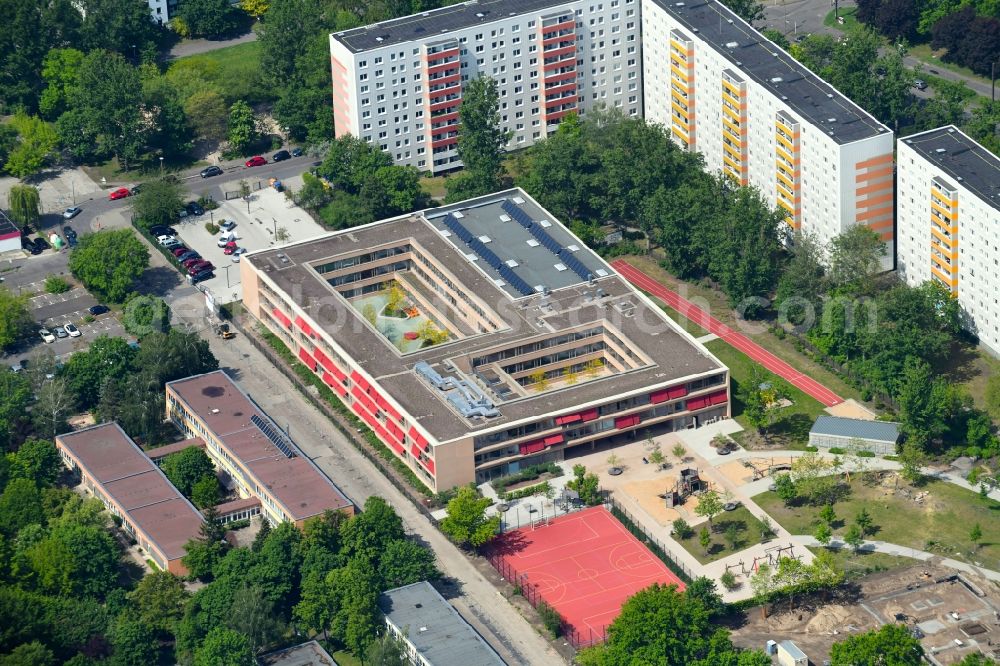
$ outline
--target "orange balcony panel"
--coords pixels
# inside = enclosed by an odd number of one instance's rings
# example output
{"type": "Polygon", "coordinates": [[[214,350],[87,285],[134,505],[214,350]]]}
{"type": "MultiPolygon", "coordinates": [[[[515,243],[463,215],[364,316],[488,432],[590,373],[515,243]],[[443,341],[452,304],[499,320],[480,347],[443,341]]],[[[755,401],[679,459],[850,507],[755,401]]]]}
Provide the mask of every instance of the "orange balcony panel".
{"type": "Polygon", "coordinates": [[[437,103],[433,103],[428,106],[431,112],[442,110],[448,108],[453,107],[457,108],[461,102],[461,98],[457,98],[455,99],[442,101],[437,103]]]}
{"type": "Polygon", "coordinates": [[[776,176],[780,181],[786,185],[790,192],[796,190],[796,185],[793,179],[788,176],[780,171],[776,171],[776,176]]]}
{"type": "MultiPolygon", "coordinates": [[[[544,91],[546,95],[557,94],[570,91],[575,91],[577,88],[577,82],[574,80],[552,88],[548,88],[544,91]]],[[[547,100],[546,103],[548,103],[554,100],[547,100]]]]}
{"type": "Polygon", "coordinates": [[[957,210],[949,210],[940,206],[936,202],[932,201],[931,206],[932,209],[937,211],[944,217],[952,221],[957,221],[958,214],[957,210]]]}
{"type": "Polygon", "coordinates": [[[941,229],[954,235],[958,233],[958,225],[956,224],[949,225],[945,224],[945,221],[938,219],[932,215],[931,215],[930,219],[932,224],[936,225],[941,228],[941,229]]]}
{"type": "Polygon", "coordinates": [[[950,249],[955,247],[957,245],[957,241],[947,236],[938,228],[932,225],[931,229],[932,237],[936,238],[942,245],[950,249]]]}
{"type": "Polygon", "coordinates": [[[434,74],[446,71],[452,69],[458,72],[460,69],[460,61],[456,59],[457,60],[426,67],[426,72],[428,76],[434,74]]]}
{"type": "Polygon", "coordinates": [[[686,67],[682,68],[672,61],[670,62],[670,70],[673,76],[681,81],[688,82],[692,77],[686,67]]]}
{"type": "Polygon", "coordinates": [[[795,151],[795,144],[791,141],[779,133],[775,133],[775,137],[779,145],[784,146],[787,150],[791,151],[795,151]]]}
{"type": "Polygon", "coordinates": [[[458,140],[458,136],[452,136],[431,142],[431,148],[438,148],[447,146],[457,144],[458,140]]]}

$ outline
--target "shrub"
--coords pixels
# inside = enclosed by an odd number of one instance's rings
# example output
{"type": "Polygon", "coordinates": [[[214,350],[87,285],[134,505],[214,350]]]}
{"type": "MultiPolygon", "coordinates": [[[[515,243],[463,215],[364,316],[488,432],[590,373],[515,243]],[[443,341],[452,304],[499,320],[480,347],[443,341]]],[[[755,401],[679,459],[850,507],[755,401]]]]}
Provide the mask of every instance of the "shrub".
{"type": "Polygon", "coordinates": [[[560,636],[562,628],[563,619],[556,609],[544,601],[540,601],[536,609],[545,627],[550,633],[552,638],[556,638],[560,636]]]}
{"type": "Polygon", "coordinates": [[[218,234],[220,230],[219,226],[211,222],[206,222],[204,226],[207,232],[213,235],[218,234]]]}
{"type": "Polygon", "coordinates": [[[828,449],[830,454],[837,455],[846,455],[846,450],[840,447],[832,447],[828,449]]]}
{"type": "Polygon", "coordinates": [[[672,526],[674,535],[679,539],[688,539],[694,534],[693,530],[689,524],[682,518],[679,518],[673,521],[672,526]]]}
{"type": "Polygon", "coordinates": [[[45,280],[45,292],[52,294],[59,294],[71,290],[71,285],[64,279],[54,275],[49,275],[45,280]]]}
{"type": "Polygon", "coordinates": [[[802,450],[809,452],[818,452],[818,447],[812,446],[807,446],[802,450]]]}
{"type": "Polygon", "coordinates": [[[494,480],[491,483],[498,494],[501,494],[509,486],[525,481],[533,480],[539,478],[542,474],[547,473],[557,477],[563,475],[563,469],[554,463],[550,462],[542,464],[529,466],[514,474],[494,480]]]}
{"type": "Polygon", "coordinates": [[[859,457],[876,457],[876,453],[866,449],[860,450],[855,454],[859,457]]]}
{"type": "Polygon", "coordinates": [[[726,570],[719,579],[721,584],[729,591],[731,591],[737,588],[739,584],[734,574],[730,571],[726,570]]]}
{"type": "Polygon", "coordinates": [[[505,501],[509,501],[539,494],[546,494],[551,490],[551,486],[547,481],[514,491],[501,493],[501,498],[505,501]]]}

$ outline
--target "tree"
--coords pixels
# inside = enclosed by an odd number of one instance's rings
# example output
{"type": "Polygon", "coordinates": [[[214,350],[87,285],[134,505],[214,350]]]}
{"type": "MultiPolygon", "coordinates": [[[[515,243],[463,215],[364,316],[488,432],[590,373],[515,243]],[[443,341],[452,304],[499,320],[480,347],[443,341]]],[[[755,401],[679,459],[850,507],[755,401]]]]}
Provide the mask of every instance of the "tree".
{"type": "Polygon", "coordinates": [[[383,581],[383,587],[389,589],[425,580],[436,580],[441,575],[436,566],[433,552],[417,543],[408,539],[392,540],[381,554],[379,564],[379,572],[383,581]]]}
{"type": "Polygon", "coordinates": [[[498,86],[494,79],[482,75],[466,83],[463,89],[462,103],[459,109],[459,124],[458,153],[465,168],[462,174],[447,181],[449,202],[491,193],[501,189],[504,174],[503,159],[510,133],[502,129],[501,124],[498,86]]]}
{"type": "Polygon", "coordinates": [[[67,426],[66,419],[73,411],[76,404],[76,396],[66,380],[61,377],[55,377],[43,384],[36,394],[36,401],[32,411],[33,420],[39,434],[49,437],[54,437],[58,434],[66,431],[67,426]]]}
{"type": "Polygon", "coordinates": [[[219,369],[219,364],[207,341],[194,332],[187,332],[175,328],[171,328],[164,333],[152,332],[143,338],[143,344],[135,356],[134,367],[143,369],[145,374],[151,378],[153,384],[159,384],[161,389],[163,383],[197,374],[207,373],[219,369]]]}
{"type": "Polygon", "coordinates": [[[456,495],[448,504],[447,515],[440,523],[441,530],[460,546],[478,548],[494,538],[500,525],[500,517],[496,515],[487,518],[485,512],[491,501],[487,498],[480,497],[476,490],[463,486],[458,491],[456,495]]]}
{"type": "Polygon", "coordinates": [[[35,439],[29,439],[21,445],[16,453],[11,458],[9,474],[11,478],[19,478],[31,480],[40,487],[46,487],[54,484],[63,469],[62,460],[51,441],[35,439]]]}
{"type": "Polygon", "coordinates": [[[787,38],[778,30],[771,28],[767,28],[760,31],[764,36],[779,47],[787,51],[789,50],[790,44],[787,38]]]}
{"type": "Polygon", "coordinates": [[[974,548],[978,550],[983,535],[982,530],[979,523],[975,523],[970,531],[969,535],[969,539],[972,544],[974,548]]]}
{"type": "Polygon", "coordinates": [[[180,451],[169,455],[164,458],[160,466],[164,473],[174,486],[184,495],[190,497],[195,484],[204,478],[210,476],[214,478],[215,474],[214,464],[202,448],[195,446],[190,446],[180,451]]]}
{"type": "Polygon", "coordinates": [[[12,220],[23,228],[32,226],[36,224],[41,212],[39,191],[36,187],[27,185],[15,185],[10,188],[8,195],[9,209],[12,220]]]}
{"type": "Polygon", "coordinates": [[[255,659],[250,640],[245,635],[218,625],[209,631],[201,645],[195,652],[194,659],[194,666],[254,666],[255,659]]]}
{"type": "Polygon", "coordinates": [[[708,553],[709,547],[711,544],[711,535],[707,527],[702,527],[699,533],[699,543],[705,552],[708,553]]]}
{"type": "Polygon", "coordinates": [[[738,526],[734,523],[729,523],[724,530],[724,537],[729,545],[730,550],[736,551],[742,542],[741,532],[738,526]]]}
{"type": "Polygon", "coordinates": [[[227,120],[228,110],[223,97],[214,90],[199,90],[184,100],[184,111],[192,128],[198,137],[212,141],[223,141],[227,135],[227,120]]]}
{"type": "Polygon", "coordinates": [[[855,554],[859,553],[860,548],[863,544],[864,538],[860,528],[856,524],[852,524],[848,529],[844,535],[844,542],[851,546],[855,554]]]}
{"type": "Polygon", "coordinates": [[[837,520],[836,512],[831,504],[827,504],[819,511],[819,517],[823,522],[832,527],[833,523],[837,520]]]}
{"type": "Polygon", "coordinates": [[[783,500],[787,507],[798,497],[798,491],[790,474],[780,474],[775,477],[774,481],[775,491],[779,498],[783,500]]]}
{"type": "Polygon", "coordinates": [[[856,516],[854,521],[861,533],[862,537],[865,537],[874,533],[874,526],[872,518],[866,509],[863,506],[856,516]]]}
{"type": "Polygon", "coordinates": [[[177,14],[186,24],[190,30],[192,36],[216,38],[234,32],[238,27],[238,17],[229,0],[188,0],[179,6],[177,14]]]}
{"type": "Polygon", "coordinates": [[[599,484],[599,480],[596,474],[592,473],[587,473],[585,466],[581,465],[574,465],[573,470],[574,478],[566,483],[566,487],[571,490],[575,491],[579,496],[580,500],[589,506],[595,506],[601,503],[602,497],[599,484]]]}
{"type": "Polygon", "coordinates": [[[7,349],[25,335],[34,322],[28,305],[29,301],[29,294],[16,295],[4,286],[0,286],[0,348],[7,349]]]}
{"type": "Polygon", "coordinates": [[[727,569],[720,577],[720,582],[727,591],[734,591],[739,585],[735,575],[733,574],[731,570],[727,569]]]}
{"type": "Polygon", "coordinates": [[[6,158],[5,170],[10,174],[21,179],[39,172],[50,160],[59,142],[59,138],[52,126],[35,116],[28,116],[23,111],[16,114],[12,123],[18,134],[18,140],[6,158]]]}
{"type": "Polygon", "coordinates": [[[17,146],[18,137],[17,130],[8,124],[4,124],[0,126],[0,171],[5,170],[5,164],[10,153],[17,146]]]}
{"type": "Polygon", "coordinates": [[[144,576],[128,596],[130,601],[135,605],[137,613],[136,619],[144,625],[164,636],[173,634],[183,615],[184,608],[190,596],[180,579],[170,572],[155,571],[144,576]]]}
{"type": "Polygon", "coordinates": [[[409,660],[406,655],[405,645],[400,639],[385,630],[376,640],[369,645],[364,655],[363,663],[369,666],[409,666],[409,660]]]}
{"type": "Polygon", "coordinates": [[[672,534],[679,539],[687,539],[694,535],[693,528],[682,518],[677,518],[672,523],[672,534]]]}
{"type": "Polygon", "coordinates": [[[818,525],[815,530],[813,535],[819,543],[825,547],[829,546],[833,533],[828,523],[824,522],[818,525]]]}
{"type": "Polygon", "coordinates": [[[678,443],[672,447],[671,452],[678,460],[682,460],[686,454],[686,449],[682,444],[678,443]]]}
{"type": "Polygon", "coordinates": [[[169,225],[176,219],[178,212],[184,208],[184,191],[181,185],[175,178],[160,178],[145,182],[139,194],[131,199],[132,212],[138,220],[138,224],[147,230],[154,225],[169,225]]]}
{"type": "Polygon", "coordinates": [[[130,0],[81,0],[79,6],[84,18],[80,28],[80,48],[86,52],[104,49],[128,57],[134,62],[140,59],[148,60],[155,56],[155,46],[157,27],[150,13],[148,5],[130,0]]]}
{"type": "Polygon", "coordinates": [[[204,476],[193,485],[191,493],[191,501],[198,507],[203,509],[218,504],[220,497],[220,490],[218,480],[214,474],[204,476]]]}
{"type": "Polygon", "coordinates": [[[41,73],[46,85],[39,100],[39,110],[46,119],[53,120],[67,110],[71,90],[76,85],[78,70],[85,54],[81,51],[73,48],[53,48],[46,55],[43,62],[41,73]]]}
{"type": "Polygon", "coordinates": [[[37,485],[33,480],[25,479],[14,479],[9,481],[0,496],[0,533],[12,538],[24,526],[32,524],[42,524],[45,518],[41,503],[41,498],[37,485]]]}
{"type": "Polygon", "coordinates": [[[764,20],[765,14],[763,4],[754,0],[724,0],[724,4],[748,23],[752,25],[756,22],[764,20]]]}
{"type": "Polygon", "coordinates": [[[149,254],[145,246],[129,228],[120,230],[106,230],[82,236],[77,247],[70,256],[69,267],[73,275],[84,283],[87,288],[99,292],[109,300],[116,303],[124,301],[134,282],[148,268],[149,254]]]}
{"type": "Polygon", "coordinates": [[[660,469],[666,460],[666,458],[661,449],[657,446],[656,448],[651,451],[648,457],[649,461],[653,464],[660,469]]]}
{"type": "Polygon", "coordinates": [[[188,154],[193,146],[191,129],[179,92],[166,76],[154,75],[144,77],[142,90],[144,111],[147,128],[143,145],[147,157],[160,157],[169,160],[183,159],[188,154]]]}
{"type": "MultiPolygon", "coordinates": [[[[78,113],[84,131],[95,136],[100,147],[117,157],[122,170],[128,170],[130,165],[138,156],[144,135],[140,110],[142,106],[142,84],[138,71],[117,53],[96,50],[89,52],[80,65],[78,73],[78,84],[73,90],[70,102],[70,112],[78,113]]],[[[150,17],[146,8],[146,21],[150,17]]],[[[92,17],[88,10],[88,20],[92,17]]]]}
{"type": "Polygon", "coordinates": [[[918,666],[923,663],[923,649],[919,641],[911,635],[909,629],[904,624],[887,624],[878,629],[853,636],[834,644],[831,650],[831,666],[852,666],[858,664],[891,664],[895,666],[918,666]]]}
{"type": "Polygon", "coordinates": [[[255,19],[260,20],[261,17],[268,12],[270,4],[270,0],[240,0],[240,8],[255,19]]]}
{"type": "Polygon", "coordinates": [[[713,490],[709,490],[698,495],[698,503],[695,509],[696,515],[707,518],[711,526],[714,517],[723,511],[724,502],[717,492],[713,490]]]}
{"type": "Polygon", "coordinates": [[[147,625],[139,620],[130,618],[124,613],[113,626],[109,636],[113,650],[112,663],[116,666],[145,666],[156,661],[158,645],[154,631],[147,625]]]}
{"type": "Polygon", "coordinates": [[[797,494],[811,504],[825,504],[832,503],[836,498],[840,482],[839,478],[834,475],[832,462],[820,456],[815,452],[807,452],[793,461],[790,476],[794,482],[797,494]]]}
{"type": "Polygon", "coordinates": [[[918,484],[922,482],[924,478],[922,467],[926,461],[926,454],[914,444],[907,442],[903,446],[899,456],[899,461],[902,467],[901,472],[902,476],[908,481],[913,484],[918,484]]]}
{"type": "Polygon", "coordinates": [[[744,416],[749,424],[758,430],[764,440],[768,441],[767,431],[775,421],[780,410],[783,400],[787,399],[787,392],[779,379],[763,370],[759,366],[754,365],[749,379],[745,383],[741,383],[739,388],[744,407],[744,416]]]}
{"type": "Polygon", "coordinates": [[[36,640],[29,643],[24,643],[16,647],[11,653],[4,655],[0,655],[0,666],[54,666],[56,662],[55,656],[51,650],[40,642],[36,640]]]}
{"type": "Polygon", "coordinates": [[[830,244],[830,276],[835,285],[849,288],[854,294],[871,294],[873,286],[872,281],[875,275],[882,271],[881,261],[886,254],[886,248],[878,234],[869,228],[861,225],[855,225],[834,237],[830,244]]]}
{"type": "Polygon", "coordinates": [[[170,328],[169,320],[171,315],[169,307],[163,299],[148,295],[134,294],[127,302],[120,318],[126,331],[141,340],[152,333],[166,333],[170,328]]]}
{"type": "Polygon", "coordinates": [[[825,271],[823,265],[823,249],[816,237],[808,233],[799,231],[794,236],[790,245],[790,258],[778,283],[775,299],[780,311],[789,322],[797,326],[814,323],[806,320],[812,308],[814,314],[820,296],[825,289],[825,271]]]}
{"type": "Polygon", "coordinates": [[[232,151],[242,154],[258,139],[257,121],[252,109],[244,100],[237,100],[230,108],[228,127],[228,140],[232,151]]]}

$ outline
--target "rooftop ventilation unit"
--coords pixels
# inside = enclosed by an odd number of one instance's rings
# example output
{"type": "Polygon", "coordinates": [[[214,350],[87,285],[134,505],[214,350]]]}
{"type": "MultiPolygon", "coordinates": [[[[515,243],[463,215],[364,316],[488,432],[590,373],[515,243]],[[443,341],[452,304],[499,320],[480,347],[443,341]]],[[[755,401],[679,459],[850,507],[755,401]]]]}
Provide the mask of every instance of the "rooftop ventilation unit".
{"type": "Polygon", "coordinates": [[[834,94],[832,93],[827,93],[827,95],[826,96],[831,99],[834,98],[834,94]]]}
{"type": "Polygon", "coordinates": [[[836,118],[834,117],[829,117],[828,119],[827,117],[827,122],[831,123],[835,123],[836,122],[836,118]]]}
{"type": "Polygon", "coordinates": [[[780,83],[783,81],[782,77],[778,76],[777,76],[770,78],[770,82],[774,84],[780,83]]]}
{"type": "Polygon", "coordinates": [[[731,49],[735,49],[739,47],[739,43],[734,41],[730,41],[725,44],[726,48],[731,49]]]}
{"type": "Polygon", "coordinates": [[[935,153],[941,154],[947,152],[946,149],[942,148],[937,148],[936,150],[935,148],[935,153]]]}

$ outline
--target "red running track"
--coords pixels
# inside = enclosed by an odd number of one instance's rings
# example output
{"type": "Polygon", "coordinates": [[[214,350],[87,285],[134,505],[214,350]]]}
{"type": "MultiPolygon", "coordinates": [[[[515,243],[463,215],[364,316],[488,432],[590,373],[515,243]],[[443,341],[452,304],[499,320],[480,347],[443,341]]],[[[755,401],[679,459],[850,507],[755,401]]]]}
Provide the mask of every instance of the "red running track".
{"type": "Polygon", "coordinates": [[[623,277],[637,287],[652,294],[685,317],[714,334],[771,372],[783,378],[827,407],[844,402],[842,398],[818,382],[798,371],[787,363],[761,347],[742,334],[725,325],[675,292],[665,287],[635,267],[622,260],[616,260],[611,264],[623,277]]]}

